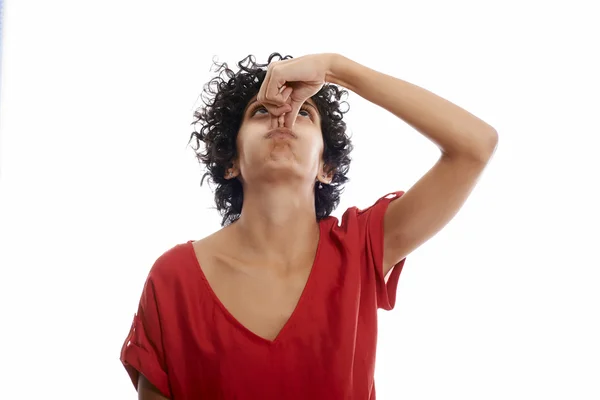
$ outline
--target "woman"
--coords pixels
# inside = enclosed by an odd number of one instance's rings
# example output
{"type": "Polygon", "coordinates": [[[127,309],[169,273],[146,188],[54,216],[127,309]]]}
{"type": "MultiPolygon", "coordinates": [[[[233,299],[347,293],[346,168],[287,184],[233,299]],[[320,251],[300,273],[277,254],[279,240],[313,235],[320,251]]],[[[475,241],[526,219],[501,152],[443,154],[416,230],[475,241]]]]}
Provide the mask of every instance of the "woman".
{"type": "Polygon", "coordinates": [[[131,329],[120,357],[142,399],[375,399],[374,374],[378,308],[393,309],[397,284],[406,256],[444,227],[461,207],[493,153],[498,139],[495,129],[459,107],[419,87],[371,69],[338,54],[314,54],[294,59],[274,53],[264,65],[238,63],[241,69],[236,75],[224,65],[228,80],[216,78],[204,89],[215,98],[194,115],[205,126],[191,135],[206,145],[197,158],[208,167],[207,175],[217,184],[215,200],[223,216],[222,229],[200,240],[178,244],[159,257],[149,273],[131,329]],[[339,101],[343,93],[335,85],[343,86],[396,115],[439,146],[442,157],[408,192],[393,192],[366,209],[348,208],[340,222],[329,214],[337,206],[350,161],[351,144],[346,134],[339,101]]]}

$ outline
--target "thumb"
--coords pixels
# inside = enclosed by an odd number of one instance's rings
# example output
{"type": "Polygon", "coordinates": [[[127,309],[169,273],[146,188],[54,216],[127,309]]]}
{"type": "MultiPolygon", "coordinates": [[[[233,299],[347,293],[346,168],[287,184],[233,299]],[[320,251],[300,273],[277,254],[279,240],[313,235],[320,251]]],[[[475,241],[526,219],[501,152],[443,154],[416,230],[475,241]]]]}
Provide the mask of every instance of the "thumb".
{"type": "Polygon", "coordinates": [[[284,124],[286,128],[292,129],[295,123],[298,114],[301,108],[302,104],[302,102],[292,101],[291,104],[291,111],[286,113],[284,119],[284,124]]]}

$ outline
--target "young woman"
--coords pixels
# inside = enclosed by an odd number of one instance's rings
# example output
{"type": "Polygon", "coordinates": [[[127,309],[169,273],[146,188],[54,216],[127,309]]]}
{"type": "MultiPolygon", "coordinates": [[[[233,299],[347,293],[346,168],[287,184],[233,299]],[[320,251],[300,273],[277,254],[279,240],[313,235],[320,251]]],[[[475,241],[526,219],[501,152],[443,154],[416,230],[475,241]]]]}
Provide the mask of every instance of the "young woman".
{"type": "Polygon", "coordinates": [[[459,107],[419,87],[371,69],[338,54],[313,54],[294,59],[273,53],[266,64],[256,64],[250,56],[238,64],[240,72],[234,73],[223,64],[226,77],[215,77],[204,89],[211,99],[194,115],[203,128],[191,136],[205,145],[197,158],[207,167],[207,175],[216,185],[215,202],[223,217],[222,229],[200,240],[177,244],[160,256],[150,270],[130,332],[122,348],[121,359],[141,399],[375,399],[374,372],[377,331],[377,308],[390,310],[394,307],[397,284],[406,256],[438,232],[459,211],[496,148],[497,134],[494,128],[459,107]],[[351,146],[339,101],[347,91],[338,89],[339,84],[396,115],[435,143],[442,152],[438,162],[407,192],[396,191],[380,198],[368,209],[348,208],[340,221],[330,215],[337,205],[349,166],[351,146]]]}

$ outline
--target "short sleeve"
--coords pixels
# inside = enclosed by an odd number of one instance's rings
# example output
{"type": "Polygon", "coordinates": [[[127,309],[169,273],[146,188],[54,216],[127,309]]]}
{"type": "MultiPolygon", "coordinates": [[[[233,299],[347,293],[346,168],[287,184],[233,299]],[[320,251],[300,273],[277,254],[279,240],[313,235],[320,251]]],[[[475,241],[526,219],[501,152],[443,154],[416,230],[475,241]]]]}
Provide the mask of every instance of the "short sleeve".
{"type": "Polygon", "coordinates": [[[157,299],[157,293],[155,285],[149,275],[145,283],[139,304],[138,311],[134,316],[130,331],[122,347],[120,359],[131,379],[136,391],[138,388],[138,378],[140,373],[164,395],[170,398],[170,393],[166,368],[161,325],[157,299]]]}
{"type": "Polygon", "coordinates": [[[383,257],[384,237],[383,224],[384,216],[389,204],[396,199],[400,198],[404,193],[403,191],[397,191],[389,194],[381,198],[373,205],[365,210],[359,211],[358,224],[361,231],[360,239],[364,248],[363,262],[366,263],[367,276],[372,276],[375,282],[377,302],[377,307],[386,310],[392,310],[395,305],[397,288],[399,277],[405,262],[404,258],[392,268],[386,281],[383,271],[383,257]]]}

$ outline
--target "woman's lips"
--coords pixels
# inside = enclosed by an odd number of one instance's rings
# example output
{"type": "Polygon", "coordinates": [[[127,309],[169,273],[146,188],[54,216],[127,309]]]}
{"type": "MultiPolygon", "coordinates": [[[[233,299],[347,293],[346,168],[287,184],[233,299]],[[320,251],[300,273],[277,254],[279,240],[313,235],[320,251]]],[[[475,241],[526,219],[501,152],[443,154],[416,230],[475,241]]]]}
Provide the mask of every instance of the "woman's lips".
{"type": "Polygon", "coordinates": [[[282,138],[289,137],[296,138],[296,136],[293,132],[293,131],[287,128],[278,128],[272,130],[267,133],[266,138],[271,138],[273,137],[278,138],[282,138]]]}

